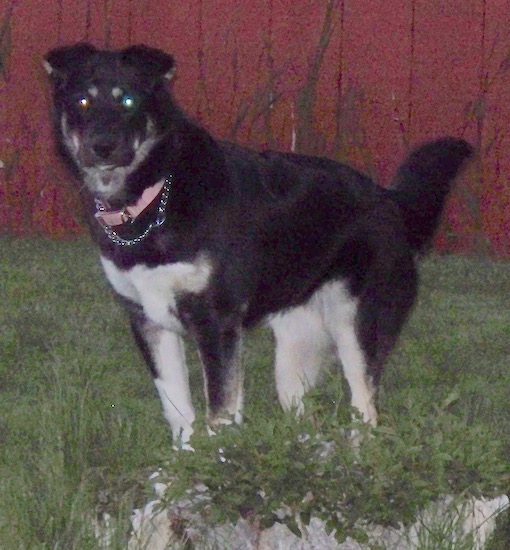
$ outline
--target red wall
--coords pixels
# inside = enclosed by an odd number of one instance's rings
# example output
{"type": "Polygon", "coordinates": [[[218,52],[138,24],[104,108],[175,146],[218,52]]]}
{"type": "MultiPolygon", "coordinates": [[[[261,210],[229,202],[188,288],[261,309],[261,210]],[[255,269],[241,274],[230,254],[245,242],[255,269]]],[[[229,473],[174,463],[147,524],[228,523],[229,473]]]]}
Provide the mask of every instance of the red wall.
{"type": "Polygon", "coordinates": [[[485,252],[498,256],[510,257],[510,137],[506,130],[510,121],[510,3],[506,0],[265,0],[254,2],[223,0],[189,2],[145,0],[0,0],[0,230],[20,235],[37,234],[61,236],[81,231],[73,217],[75,199],[69,182],[53,154],[48,118],[48,88],[40,57],[50,48],[81,40],[115,48],[141,42],[173,52],[179,66],[174,91],[180,103],[218,137],[228,137],[256,147],[290,149],[294,133],[297,149],[347,160],[385,184],[409,145],[444,134],[464,136],[480,149],[480,159],[462,179],[448,207],[447,218],[436,245],[442,249],[485,252]]]}

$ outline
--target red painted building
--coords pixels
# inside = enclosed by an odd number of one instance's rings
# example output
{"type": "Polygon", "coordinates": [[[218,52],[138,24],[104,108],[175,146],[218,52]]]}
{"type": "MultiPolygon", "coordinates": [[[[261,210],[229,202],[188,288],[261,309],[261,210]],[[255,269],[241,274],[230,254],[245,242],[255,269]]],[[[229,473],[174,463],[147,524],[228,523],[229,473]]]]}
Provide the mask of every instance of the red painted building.
{"type": "Polygon", "coordinates": [[[86,40],[100,47],[120,48],[132,43],[146,43],[174,54],[178,69],[173,91],[184,109],[220,138],[229,138],[256,147],[292,148],[349,161],[385,184],[410,145],[445,134],[464,136],[480,150],[479,158],[461,180],[451,201],[437,245],[440,249],[487,252],[495,256],[510,257],[510,90],[510,3],[506,0],[271,0],[250,1],[220,0],[185,2],[174,0],[0,0],[0,231],[21,235],[39,234],[61,236],[82,232],[72,214],[78,208],[71,183],[54,156],[49,123],[49,89],[40,59],[53,46],[86,40]]]}

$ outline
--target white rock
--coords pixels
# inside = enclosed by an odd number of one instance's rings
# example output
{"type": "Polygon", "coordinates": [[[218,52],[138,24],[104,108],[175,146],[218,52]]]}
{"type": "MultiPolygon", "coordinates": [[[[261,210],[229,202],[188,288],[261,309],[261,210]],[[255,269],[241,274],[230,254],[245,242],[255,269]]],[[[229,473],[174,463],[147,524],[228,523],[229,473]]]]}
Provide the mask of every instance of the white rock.
{"type": "MultiPolygon", "coordinates": [[[[172,531],[169,516],[182,514],[190,524],[187,534],[197,550],[207,550],[220,547],[232,550],[369,550],[371,545],[377,545],[387,550],[414,550],[446,538],[451,541],[453,550],[456,544],[465,548],[466,542],[471,539],[473,550],[483,550],[494,530],[497,515],[509,506],[509,498],[505,494],[493,499],[461,499],[448,495],[432,503],[419,514],[414,524],[409,528],[386,528],[360,521],[358,527],[363,528],[367,534],[369,545],[362,544],[350,538],[341,543],[336,542],[334,530],[328,533],[326,523],[318,518],[312,518],[308,526],[302,525],[297,517],[302,536],[298,537],[285,524],[277,522],[270,528],[260,532],[251,524],[242,518],[235,524],[225,524],[211,527],[206,525],[197,514],[192,512],[194,499],[175,504],[175,510],[162,510],[160,499],[149,502],[142,510],[135,510],[131,518],[133,533],[128,545],[128,550],[164,550],[168,548],[179,549],[179,543],[172,531]]],[[[168,487],[155,481],[155,490],[160,498],[168,487]]],[[[207,487],[201,487],[195,499],[208,499],[207,487]]]]}
{"type": "Polygon", "coordinates": [[[170,543],[175,537],[172,531],[167,511],[158,509],[162,503],[158,500],[147,503],[143,510],[135,509],[130,518],[133,530],[132,535],[128,543],[128,550],[164,550],[168,548],[170,543]]]}
{"type": "Polygon", "coordinates": [[[380,545],[387,550],[413,550],[424,547],[432,547],[439,540],[449,539],[453,546],[457,544],[463,548],[470,541],[473,550],[483,550],[494,530],[497,516],[509,506],[509,500],[507,495],[502,495],[491,500],[472,498],[460,501],[451,495],[447,495],[430,504],[426,509],[419,514],[414,524],[408,530],[402,526],[398,529],[371,525],[366,528],[370,543],[380,545]]]}

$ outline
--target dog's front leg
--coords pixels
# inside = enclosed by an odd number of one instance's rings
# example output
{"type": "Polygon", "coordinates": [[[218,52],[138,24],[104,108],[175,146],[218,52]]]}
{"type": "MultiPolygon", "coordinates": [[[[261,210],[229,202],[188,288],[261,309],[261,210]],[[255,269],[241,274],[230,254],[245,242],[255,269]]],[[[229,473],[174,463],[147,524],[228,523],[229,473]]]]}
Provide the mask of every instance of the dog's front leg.
{"type": "Polygon", "coordinates": [[[242,419],[243,395],[242,342],[242,329],[240,316],[230,311],[225,313],[219,311],[198,299],[191,298],[182,303],[180,310],[186,320],[186,326],[196,342],[204,374],[204,381],[207,406],[207,420],[210,427],[222,424],[241,423],[242,419]]]}
{"type": "Polygon", "coordinates": [[[131,315],[131,324],[136,341],[146,362],[149,367],[162,403],[164,415],[171,428],[175,447],[187,450],[192,450],[189,441],[193,431],[192,426],[195,416],[190,393],[188,372],[183,341],[179,334],[166,329],[150,321],[141,312],[131,315]]]}

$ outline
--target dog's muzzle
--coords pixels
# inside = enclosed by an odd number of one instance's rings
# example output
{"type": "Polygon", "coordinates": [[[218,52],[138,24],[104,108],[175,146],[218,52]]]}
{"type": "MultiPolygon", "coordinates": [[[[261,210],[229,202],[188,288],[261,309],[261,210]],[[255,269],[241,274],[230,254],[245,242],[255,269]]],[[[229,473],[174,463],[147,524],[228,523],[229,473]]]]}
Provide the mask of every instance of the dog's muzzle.
{"type": "Polygon", "coordinates": [[[80,145],[78,152],[78,157],[82,166],[91,168],[95,167],[106,170],[121,167],[126,167],[132,164],[135,157],[134,139],[129,141],[120,139],[113,140],[110,136],[106,139],[98,138],[85,137],[80,145]]]}

